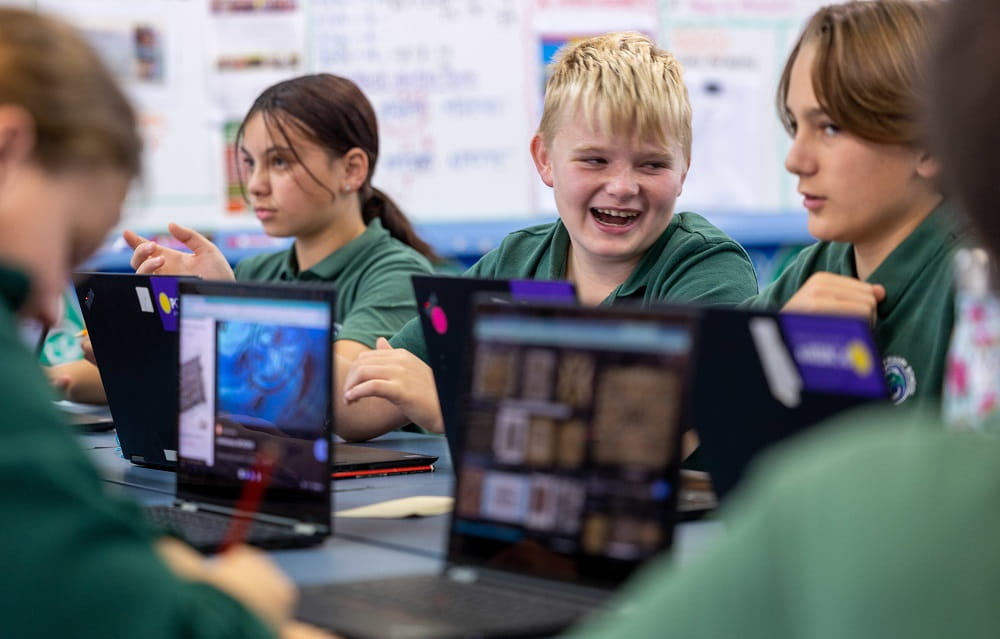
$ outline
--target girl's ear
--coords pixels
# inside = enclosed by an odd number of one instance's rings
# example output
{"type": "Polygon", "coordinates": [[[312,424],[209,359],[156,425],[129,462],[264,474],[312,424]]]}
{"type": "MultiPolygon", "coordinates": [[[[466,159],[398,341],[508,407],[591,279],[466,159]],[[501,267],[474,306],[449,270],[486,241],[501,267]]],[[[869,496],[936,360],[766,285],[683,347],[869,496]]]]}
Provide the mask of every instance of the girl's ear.
{"type": "Polygon", "coordinates": [[[369,173],[369,162],[368,155],[360,147],[353,147],[346,152],[342,157],[344,169],[344,176],[343,185],[347,191],[355,192],[364,184],[368,177],[369,173]]]}

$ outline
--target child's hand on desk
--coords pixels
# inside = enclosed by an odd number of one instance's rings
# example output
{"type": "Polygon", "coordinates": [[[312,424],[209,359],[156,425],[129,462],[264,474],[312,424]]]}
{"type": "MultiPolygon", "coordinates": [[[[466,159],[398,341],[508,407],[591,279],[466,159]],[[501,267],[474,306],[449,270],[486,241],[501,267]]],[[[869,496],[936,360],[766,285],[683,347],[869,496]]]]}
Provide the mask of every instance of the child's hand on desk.
{"type": "Polygon", "coordinates": [[[885,288],[880,284],[872,284],[850,277],[827,272],[818,272],[810,276],[781,310],[805,313],[849,315],[867,318],[873,325],[877,315],[877,305],[886,298],[885,288]]]}
{"type": "Polygon", "coordinates": [[[233,280],[234,274],[226,258],[215,245],[202,235],[192,229],[171,222],[168,227],[172,236],[193,252],[189,253],[165,247],[144,238],[129,230],[124,231],[123,236],[128,245],[134,250],[129,264],[140,274],[194,275],[206,279],[233,280]]]}
{"type": "Polygon", "coordinates": [[[347,402],[353,402],[368,397],[378,397],[393,403],[413,422],[432,432],[444,433],[443,422],[432,370],[427,364],[405,349],[394,349],[385,338],[378,338],[376,349],[358,354],[345,378],[344,397],[347,402]]]}

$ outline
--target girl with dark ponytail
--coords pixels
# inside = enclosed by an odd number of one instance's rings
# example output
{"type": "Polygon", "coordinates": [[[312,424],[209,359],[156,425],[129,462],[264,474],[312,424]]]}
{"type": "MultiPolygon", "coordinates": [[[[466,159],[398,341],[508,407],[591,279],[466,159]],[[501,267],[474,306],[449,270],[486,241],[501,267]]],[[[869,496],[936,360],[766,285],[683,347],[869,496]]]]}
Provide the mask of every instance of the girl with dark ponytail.
{"type": "Polygon", "coordinates": [[[370,183],[379,153],[378,129],[372,104],[352,81],[329,73],[297,77],[268,87],[254,102],[238,130],[235,149],[243,193],[268,235],[296,239],[288,250],[245,258],[233,270],[217,247],[193,230],[171,223],[169,232],[193,251],[189,253],[166,248],[126,230],[125,239],[134,250],[131,264],[139,273],[190,274],[212,279],[303,281],[330,281],[338,288],[336,355],[351,362],[358,353],[374,348],[377,337],[393,335],[416,312],[409,277],[414,273],[429,273],[438,256],[416,233],[395,202],[370,183]]]}

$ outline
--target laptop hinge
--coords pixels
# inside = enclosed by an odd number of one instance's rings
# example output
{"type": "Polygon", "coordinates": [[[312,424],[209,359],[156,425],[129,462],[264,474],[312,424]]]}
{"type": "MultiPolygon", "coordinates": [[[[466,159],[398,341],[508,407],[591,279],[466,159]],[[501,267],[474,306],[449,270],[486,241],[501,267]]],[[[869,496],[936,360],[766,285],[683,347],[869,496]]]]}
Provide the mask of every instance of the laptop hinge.
{"type": "MultiPolygon", "coordinates": [[[[522,592],[534,592],[540,597],[552,596],[552,581],[519,573],[514,573],[504,570],[475,566],[451,565],[445,571],[446,578],[461,583],[479,582],[505,587],[513,587],[522,592]]],[[[566,600],[572,600],[594,606],[607,598],[610,591],[592,586],[562,582],[559,589],[560,597],[566,600]]]]}
{"type": "MultiPolygon", "coordinates": [[[[327,532],[328,528],[316,523],[299,521],[284,517],[262,513],[256,513],[251,516],[259,521],[292,529],[297,534],[312,536],[327,532]]],[[[207,503],[199,503],[181,500],[176,500],[175,505],[180,509],[190,512],[205,511],[232,517],[240,513],[234,509],[207,503]]]]}

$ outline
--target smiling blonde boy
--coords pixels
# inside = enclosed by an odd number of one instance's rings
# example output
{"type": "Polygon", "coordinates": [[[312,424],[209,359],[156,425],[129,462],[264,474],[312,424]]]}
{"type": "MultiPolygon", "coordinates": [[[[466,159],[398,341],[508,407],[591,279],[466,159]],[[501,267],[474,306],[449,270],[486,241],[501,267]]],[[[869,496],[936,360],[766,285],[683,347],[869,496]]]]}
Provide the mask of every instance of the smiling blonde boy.
{"type": "MultiPolygon", "coordinates": [[[[691,109],[678,60],[638,32],[620,32],[582,40],[563,47],[552,64],[540,126],[529,147],[541,180],[553,189],[559,220],[513,232],[467,271],[468,276],[499,278],[567,279],[573,282],[583,304],[686,302],[736,304],[757,292],[757,281],[749,257],[737,243],[696,213],[673,211],[691,161],[691,109]]],[[[341,435],[367,439],[412,421],[438,433],[443,427],[419,322],[411,321],[390,341],[357,359],[346,379],[345,399],[350,402],[377,396],[395,405],[391,410],[367,400],[338,414],[341,435]]]]}

